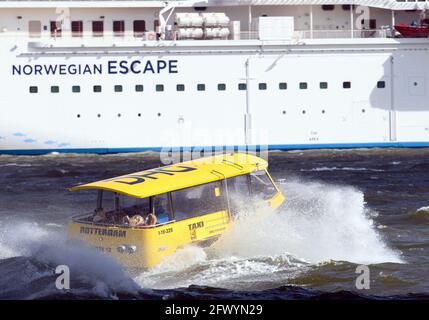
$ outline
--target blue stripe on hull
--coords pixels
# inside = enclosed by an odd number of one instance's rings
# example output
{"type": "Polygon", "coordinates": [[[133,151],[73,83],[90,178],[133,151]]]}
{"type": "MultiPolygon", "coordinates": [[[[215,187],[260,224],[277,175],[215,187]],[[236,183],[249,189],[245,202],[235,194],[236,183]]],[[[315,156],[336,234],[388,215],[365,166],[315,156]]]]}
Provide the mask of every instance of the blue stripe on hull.
{"type": "MultiPolygon", "coordinates": [[[[166,151],[170,150],[175,151],[191,151],[195,149],[199,150],[204,149],[223,150],[246,150],[246,146],[225,146],[221,147],[174,147],[170,148],[156,147],[128,148],[84,148],[52,149],[26,149],[4,150],[0,150],[0,154],[13,155],[39,155],[48,154],[53,152],[66,153],[80,153],[105,154],[139,152],[150,151],[159,152],[162,150],[166,151]]],[[[323,149],[342,149],[365,148],[422,148],[429,147],[429,141],[425,142],[393,142],[371,143],[349,143],[327,144],[278,144],[268,145],[268,150],[300,150],[323,149]]],[[[255,150],[255,148],[249,145],[249,150],[255,150]]],[[[259,146],[256,149],[258,150],[259,146]]]]}

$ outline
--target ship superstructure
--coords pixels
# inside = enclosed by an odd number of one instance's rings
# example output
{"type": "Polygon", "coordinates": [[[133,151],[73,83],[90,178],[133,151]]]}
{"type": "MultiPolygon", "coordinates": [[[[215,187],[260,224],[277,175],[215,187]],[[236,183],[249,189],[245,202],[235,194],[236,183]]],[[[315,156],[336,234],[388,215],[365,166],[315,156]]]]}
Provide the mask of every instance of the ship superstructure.
{"type": "Polygon", "coordinates": [[[0,68],[1,72],[0,139],[0,153],[23,154],[38,154],[52,152],[117,152],[179,148],[265,146],[271,149],[336,148],[352,147],[429,146],[429,105],[428,101],[429,43],[428,38],[403,38],[393,29],[395,24],[412,24],[422,18],[428,5],[427,1],[363,0],[357,1],[313,0],[106,1],[0,1],[0,68]]]}

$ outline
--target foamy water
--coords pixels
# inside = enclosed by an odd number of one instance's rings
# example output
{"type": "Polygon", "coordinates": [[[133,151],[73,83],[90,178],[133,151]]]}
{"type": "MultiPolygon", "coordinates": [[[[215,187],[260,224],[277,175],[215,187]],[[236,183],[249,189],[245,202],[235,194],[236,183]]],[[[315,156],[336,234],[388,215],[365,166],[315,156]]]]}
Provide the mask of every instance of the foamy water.
{"type": "Polygon", "coordinates": [[[280,185],[286,197],[286,202],[277,213],[265,208],[261,214],[256,215],[243,212],[243,218],[226,231],[218,241],[207,249],[191,246],[180,250],[154,269],[141,274],[135,279],[140,285],[157,288],[171,288],[188,286],[192,284],[221,286],[228,288],[237,288],[246,281],[278,281],[277,276],[283,277],[283,281],[305,272],[306,266],[334,260],[351,262],[359,264],[375,264],[388,262],[402,263],[399,253],[390,249],[380,236],[368,210],[365,206],[363,193],[351,187],[343,187],[318,183],[291,181],[280,185]]]}

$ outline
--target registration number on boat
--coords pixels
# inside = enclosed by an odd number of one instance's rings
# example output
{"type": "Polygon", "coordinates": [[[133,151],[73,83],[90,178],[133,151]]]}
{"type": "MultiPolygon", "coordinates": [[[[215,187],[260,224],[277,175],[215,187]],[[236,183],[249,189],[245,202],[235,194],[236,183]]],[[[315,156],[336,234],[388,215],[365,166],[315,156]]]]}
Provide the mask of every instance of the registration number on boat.
{"type": "Polygon", "coordinates": [[[170,228],[163,229],[158,231],[159,236],[160,235],[162,235],[166,234],[171,233],[173,232],[173,228],[170,227],[170,228]]]}

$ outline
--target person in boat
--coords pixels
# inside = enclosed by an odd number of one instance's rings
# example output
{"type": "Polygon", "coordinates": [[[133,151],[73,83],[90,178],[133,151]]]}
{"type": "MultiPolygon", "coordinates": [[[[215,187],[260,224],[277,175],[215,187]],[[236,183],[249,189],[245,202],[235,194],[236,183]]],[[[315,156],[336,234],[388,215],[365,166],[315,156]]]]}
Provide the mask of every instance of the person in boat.
{"type": "Polygon", "coordinates": [[[151,212],[147,215],[145,223],[149,226],[156,225],[157,221],[157,218],[155,214],[151,212]]]}
{"type": "Polygon", "coordinates": [[[108,222],[108,220],[107,215],[105,211],[102,207],[95,209],[95,213],[93,217],[93,222],[98,223],[104,223],[108,222]]]}
{"type": "Polygon", "coordinates": [[[140,215],[135,215],[130,218],[129,216],[124,216],[122,223],[127,225],[132,226],[131,227],[148,226],[156,225],[157,223],[157,219],[154,213],[149,213],[145,219],[140,215]]]}
{"type": "Polygon", "coordinates": [[[410,24],[411,27],[417,27],[418,26],[416,21],[414,19],[410,24]]]}

